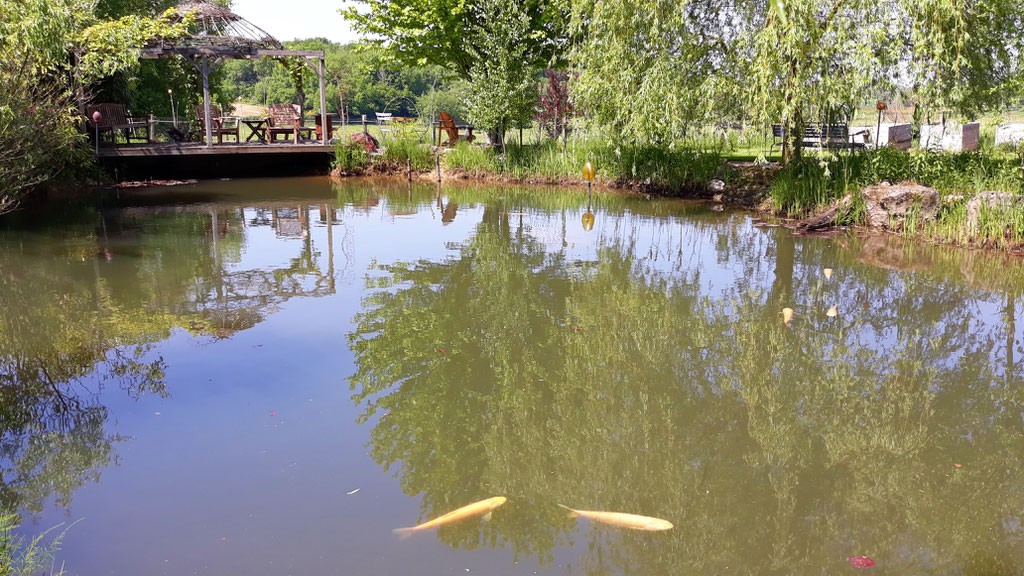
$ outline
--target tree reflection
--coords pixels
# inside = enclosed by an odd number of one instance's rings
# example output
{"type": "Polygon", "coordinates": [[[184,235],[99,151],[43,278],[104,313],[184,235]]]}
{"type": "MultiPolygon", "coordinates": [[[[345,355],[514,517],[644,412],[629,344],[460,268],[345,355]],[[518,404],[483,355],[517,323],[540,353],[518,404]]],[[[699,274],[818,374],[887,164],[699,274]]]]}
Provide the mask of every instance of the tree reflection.
{"type": "MultiPolygon", "coordinates": [[[[861,261],[860,238],[844,238],[845,250],[822,242],[796,242],[783,231],[737,233],[737,223],[694,219],[658,247],[641,250],[637,238],[658,237],[665,222],[638,220],[606,208],[597,259],[584,261],[542,242],[512,212],[508,193],[484,201],[482,221],[453,257],[385,265],[368,279],[370,291],[349,342],[358,362],[350,386],[371,427],[371,454],[379,464],[394,471],[407,495],[421,495],[423,519],[496,494],[511,497],[491,524],[466,523],[438,533],[452,547],[504,546],[549,561],[553,547],[579,538],[557,504],[655,515],[674,521],[676,528],[660,536],[594,527],[581,573],[674,574],[681,565],[709,573],[804,573],[840,568],[848,555],[868,554],[887,565],[915,572],[954,572],[999,566],[1006,553],[1024,558],[1020,440],[1024,434],[1020,370],[997,354],[1012,333],[983,303],[1008,297],[983,293],[960,273],[934,269],[906,272],[861,261]],[[742,276],[720,292],[708,290],[696,244],[714,246],[721,260],[752,270],[774,267],[774,280],[763,289],[742,276]],[[780,319],[781,307],[792,302],[799,315],[788,328],[780,319]],[[827,265],[838,270],[836,281],[827,282],[819,271],[827,265]],[[842,314],[832,319],[824,311],[838,302],[842,314]],[[774,262],[762,263],[767,245],[774,262]]],[[[933,269],[954,258],[948,251],[931,257],[933,269]]]]}
{"type": "MultiPolygon", "coordinates": [[[[333,244],[327,247],[329,262],[325,264],[309,232],[309,206],[270,204],[264,207],[271,218],[261,223],[261,210],[224,205],[153,208],[143,206],[76,213],[49,223],[31,222],[29,231],[0,228],[0,510],[39,512],[50,499],[67,508],[77,487],[98,480],[103,468],[117,461],[116,444],[124,439],[108,431],[108,412],[100,396],[114,386],[135,399],[148,394],[167,395],[164,361],[153,347],[178,329],[222,339],[258,323],[279,304],[295,296],[315,296],[334,293],[333,244]],[[299,237],[298,249],[280,266],[251,269],[241,265],[248,227],[272,226],[279,235],[299,237]]],[[[324,204],[321,214],[334,211],[333,205],[324,204]]]]}

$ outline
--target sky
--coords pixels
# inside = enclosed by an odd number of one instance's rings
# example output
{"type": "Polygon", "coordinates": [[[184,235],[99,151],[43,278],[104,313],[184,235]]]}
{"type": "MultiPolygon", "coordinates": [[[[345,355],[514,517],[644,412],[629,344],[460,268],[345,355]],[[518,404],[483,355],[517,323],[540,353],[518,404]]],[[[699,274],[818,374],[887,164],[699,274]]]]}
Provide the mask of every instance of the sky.
{"type": "Polygon", "coordinates": [[[323,36],[329,40],[341,43],[349,42],[357,39],[357,35],[352,31],[338,11],[343,7],[351,6],[352,2],[344,0],[233,0],[231,4],[232,11],[267,32],[280,41],[285,41],[323,36]]]}

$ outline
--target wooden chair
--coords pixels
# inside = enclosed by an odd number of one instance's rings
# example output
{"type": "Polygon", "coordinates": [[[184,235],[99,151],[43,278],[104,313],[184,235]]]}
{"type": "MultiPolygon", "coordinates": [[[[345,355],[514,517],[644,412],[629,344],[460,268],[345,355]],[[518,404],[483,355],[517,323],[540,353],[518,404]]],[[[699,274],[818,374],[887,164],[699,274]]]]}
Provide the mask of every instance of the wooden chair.
{"type": "Polygon", "coordinates": [[[267,123],[266,127],[268,140],[271,144],[276,141],[277,135],[284,135],[286,141],[288,134],[292,135],[296,144],[300,141],[302,135],[305,134],[309,139],[316,128],[303,126],[299,106],[294,104],[274,104],[269,106],[267,123]]]}
{"type": "Polygon", "coordinates": [[[130,144],[133,138],[149,143],[153,138],[153,116],[139,117],[130,115],[122,104],[110,103],[101,103],[86,108],[86,116],[90,130],[99,136],[104,132],[110,132],[112,144],[116,144],[116,130],[124,130],[126,141],[130,144]],[[93,122],[93,114],[98,111],[102,117],[98,123],[93,122]],[[145,129],[145,135],[140,137],[136,131],[145,129]]]}
{"type": "Polygon", "coordinates": [[[439,146],[444,147],[452,147],[461,140],[465,140],[471,144],[475,139],[473,132],[474,126],[466,126],[460,127],[456,125],[453,118],[450,114],[441,111],[439,115],[440,119],[438,138],[439,146]],[[448,140],[442,144],[440,143],[442,133],[447,134],[448,140]],[[468,130],[468,134],[462,135],[458,134],[461,127],[468,130]]]}
{"type": "MultiPolygon", "coordinates": [[[[233,135],[236,142],[240,142],[240,125],[239,118],[230,116],[223,116],[219,107],[211,104],[210,108],[211,130],[211,136],[216,136],[218,143],[223,143],[223,137],[233,135]]],[[[204,139],[206,135],[204,105],[197,105],[195,108],[196,118],[200,128],[200,140],[204,139]]]]}

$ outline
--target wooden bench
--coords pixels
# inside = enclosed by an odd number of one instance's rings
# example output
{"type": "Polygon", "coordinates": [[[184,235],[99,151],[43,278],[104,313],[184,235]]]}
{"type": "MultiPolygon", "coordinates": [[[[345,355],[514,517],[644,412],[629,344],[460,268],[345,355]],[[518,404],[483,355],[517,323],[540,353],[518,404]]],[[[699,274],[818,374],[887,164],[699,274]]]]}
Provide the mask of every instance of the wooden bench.
{"type": "MultiPolygon", "coordinates": [[[[240,142],[240,134],[239,117],[223,116],[219,107],[215,105],[211,105],[210,109],[211,129],[211,136],[216,136],[218,143],[223,143],[223,137],[233,135],[236,142],[240,142]]],[[[200,127],[200,140],[204,139],[206,133],[205,126],[204,105],[197,105],[195,108],[196,117],[200,127]]]]}
{"type": "Polygon", "coordinates": [[[110,132],[112,144],[116,146],[116,130],[124,130],[126,142],[130,144],[133,138],[146,142],[152,141],[154,121],[153,115],[139,117],[130,115],[122,104],[112,103],[102,103],[86,107],[86,117],[90,130],[99,137],[104,132],[110,132]],[[97,124],[93,119],[95,112],[99,112],[101,117],[97,124]],[[139,136],[137,131],[145,128],[145,136],[139,136]]]}
{"type": "Polygon", "coordinates": [[[461,139],[471,143],[476,139],[473,133],[474,127],[470,125],[458,126],[456,125],[452,116],[444,111],[439,114],[440,119],[439,123],[438,144],[441,147],[454,147],[461,139]],[[442,144],[441,141],[442,134],[447,134],[448,140],[442,144]],[[459,134],[460,129],[467,129],[468,134],[462,135],[459,134]]]}
{"type": "MultiPolygon", "coordinates": [[[[865,148],[866,144],[862,142],[851,142],[848,124],[834,124],[808,123],[804,125],[801,142],[804,147],[819,147],[829,149],[858,149],[865,148]]],[[[769,158],[776,146],[781,147],[787,136],[785,129],[781,124],[773,124],[772,129],[773,141],[769,151],[769,158]]]]}
{"type": "Polygon", "coordinates": [[[277,135],[284,135],[286,141],[288,135],[292,135],[297,145],[303,134],[311,140],[315,127],[306,127],[302,125],[302,119],[299,106],[294,104],[274,104],[269,106],[266,130],[268,141],[274,144],[277,135]]]}

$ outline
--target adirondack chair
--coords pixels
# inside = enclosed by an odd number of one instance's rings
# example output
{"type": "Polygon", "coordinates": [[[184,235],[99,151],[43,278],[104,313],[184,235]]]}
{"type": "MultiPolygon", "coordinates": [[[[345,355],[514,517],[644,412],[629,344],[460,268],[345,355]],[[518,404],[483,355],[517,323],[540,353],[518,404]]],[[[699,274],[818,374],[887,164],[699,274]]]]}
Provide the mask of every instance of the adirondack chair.
{"type": "Polygon", "coordinates": [[[473,133],[474,126],[466,126],[460,127],[456,125],[453,118],[450,114],[441,111],[439,115],[440,119],[438,138],[439,146],[444,147],[452,147],[461,140],[465,140],[471,143],[476,139],[473,133]],[[442,144],[440,144],[442,133],[447,134],[448,140],[442,144]],[[468,134],[462,135],[458,134],[461,127],[468,130],[468,134]]]}
{"type": "MultiPolygon", "coordinates": [[[[211,105],[210,109],[211,125],[211,135],[217,138],[218,143],[223,143],[223,137],[233,135],[236,142],[240,142],[239,122],[239,118],[230,116],[223,116],[219,107],[215,105],[211,105]]],[[[199,123],[201,138],[205,138],[206,130],[205,131],[204,108],[202,104],[195,107],[196,118],[199,123]]]]}
{"type": "Polygon", "coordinates": [[[267,136],[270,143],[275,142],[277,135],[283,135],[287,141],[287,135],[292,135],[296,144],[300,141],[302,135],[305,134],[307,138],[311,138],[311,134],[316,128],[303,126],[299,106],[292,104],[273,104],[268,107],[267,136]]]}
{"type": "Polygon", "coordinates": [[[126,141],[130,144],[134,138],[146,142],[152,141],[154,121],[152,115],[144,117],[130,116],[122,104],[110,103],[101,103],[86,108],[86,114],[89,130],[101,137],[104,132],[110,132],[112,144],[116,144],[116,130],[124,130],[126,141]],[[93,117],[95,112],[100,112],[101,118],[98,123],[94,122],[93,117]],[[141,136],[137,132],[145,128],[145,135],[141,136]]]}

